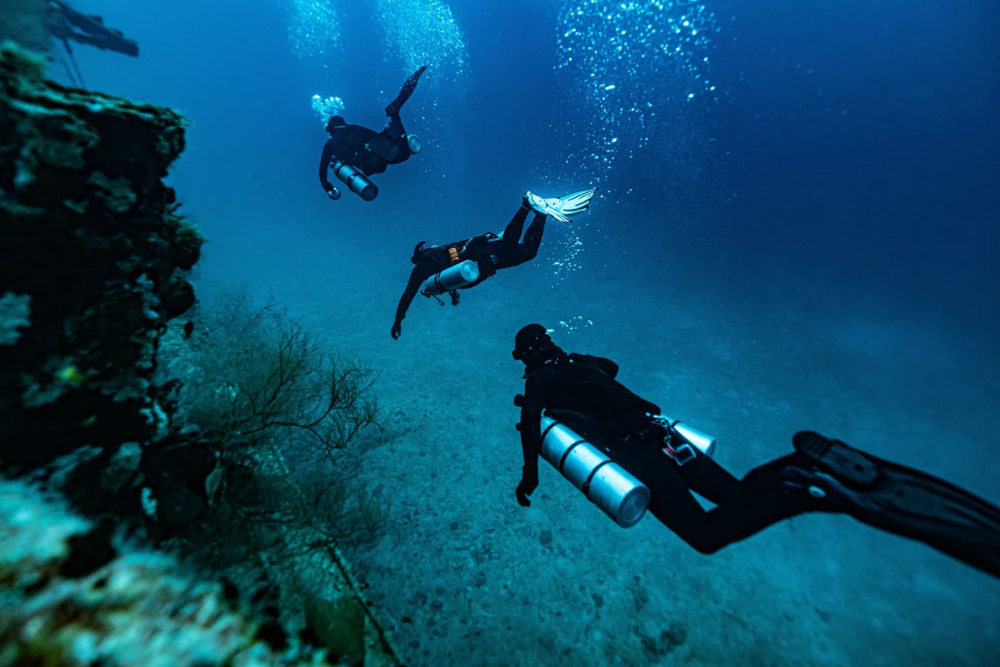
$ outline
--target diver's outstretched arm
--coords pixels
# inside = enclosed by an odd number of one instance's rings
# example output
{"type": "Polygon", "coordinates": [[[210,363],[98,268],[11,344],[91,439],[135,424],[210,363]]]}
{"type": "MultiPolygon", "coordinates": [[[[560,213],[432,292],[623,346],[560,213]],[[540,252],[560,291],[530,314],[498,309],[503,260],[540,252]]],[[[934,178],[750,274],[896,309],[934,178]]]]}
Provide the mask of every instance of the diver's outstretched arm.
{"type": "Polygon", "coordinates": [[[334,145],[336,140],[330,139],[325,143],[322,153],[319,168],[319,177],[321,185],[326,192],[330,192],[333,188],[332,184],[328,181],[328,171],[331,159],[332,159],[335,147],[334,145]]]}
{"type": "Polygon", "coordinates": [[[405,317],[409,307],[415,297],[420,286],[429,276],[426,271],[420,265],[416,265],[412,270],[406,287],[398,303],[395,318],[395,323],[400,324],[405,317]]]}
{"type": "Polygon", "coordinates": [[[421,67],[409,77],[403,85],[398,95],[385,109],[386,115],[391,118],[398,117],[401,108],[413,93],[421,76],[427,68],[427,66],[421,67]]]}
{"type": "Polygon", "coordinates": [[[880,529],[922,542],[1000,579],[1000,508],[956,486],[920,471],[872,456],[814,432],[805,431],[796,434],[792,440],[797,453],[795,463],[781,471],[786,484],[807,489],[812,496],[831,504],[831,509],[842,511],[865,523],[880,529]]]}

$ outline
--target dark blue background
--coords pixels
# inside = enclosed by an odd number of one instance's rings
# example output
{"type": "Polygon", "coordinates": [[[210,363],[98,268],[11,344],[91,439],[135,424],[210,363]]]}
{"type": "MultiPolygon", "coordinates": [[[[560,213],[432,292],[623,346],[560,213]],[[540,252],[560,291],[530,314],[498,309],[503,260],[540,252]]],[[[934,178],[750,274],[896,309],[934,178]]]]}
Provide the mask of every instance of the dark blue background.
{"type": "MultiPolygon", "coordinates": [[[[670,121],[658,126],[661,142],[683,131],[699,171],[673,169],[653,144],[606,175],[600,229],[583,233],[593,265],[615,260],[623,246],[641,241],[649,262],[693,260],[693,266],[713,265],[713,279],[727,283],[787,283],[819,278],[832,293],[877,292],[907,308],[929,310],[991,333],[1000,321],[996,251],[1000,236],[1000,56],[995,42],[1000,30],[996,3],[985,0],[879,1],[715,0],[709,4],[722,31],[714,37],[711,75],[722,95],[661,112],[670,121]]],[[[455,0],[450,6],[466,37],[470,75],[460,82],[422,82],[406,121],[430,142],[419,162],[384,174],[378,209],[348,200],[331,209],[317,186],[316,163],[325,134],[306,104],[313,93],[344,97],[348,120],[379,127],[383,108],[407,74],[379,37],[371,3],[338,2],[344,38],[326,70],[297,59],[288,50],[286,10],[274,0],[178,0],[162,4],[93,0],[79,4],[139,40],[143,53],[137,62],[83,48],[76,50],[89,83],[102,90],[178,107],[193,119],[189,150],[175,178],[208,226],[226,224],[235,229],[265,216],[284,225],[335,224],[340,217],[363,216],[390,238],[410,248],[416,217],[443,216],[473,233],[503,225],[498,213],[525,188],[556,189],[588,177],[562,159],[572,129],[592,120],[592,111],[570,102],[564,92],[573,83],[554,70],[560,3],[522,0],[455,0]],[[490,212],[475,220],[480,203],[490,212]]]]}

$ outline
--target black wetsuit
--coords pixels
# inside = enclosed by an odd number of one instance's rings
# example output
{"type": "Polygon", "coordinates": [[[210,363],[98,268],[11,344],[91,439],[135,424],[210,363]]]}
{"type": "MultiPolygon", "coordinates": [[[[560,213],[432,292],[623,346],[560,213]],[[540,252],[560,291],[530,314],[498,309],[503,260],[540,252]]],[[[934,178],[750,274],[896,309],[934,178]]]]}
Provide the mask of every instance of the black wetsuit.
{"type": "Polygon", "coordinates": [[[334,159],[359,169],[368,176],[385,172],[388,165],[402,163],[411,157],[408,137],[399,114],[402,107],[412,94],[426,67],[422,67],[407,79],[397,97],[385,109],[389,121],[380,133],[360,125],[341,125],[330,129],[331,137],[324,146],[319,167],[319,178],[324,190],[329,191],[332,187],[327,177],[327,171],[334,159]]]}
{"type": "Polygon", "coordinates": [[[541,449],[540,418],[544,410],[580,433],[648,487],[651,494],[649,512],[691,546],[702,553],[712,553],[734,542],[744,539],[781,520],[803,512],[821,509],[808,494],[783,484],[780,474],[795,455],[790,455],[756,468],[741,480],[734,477],[708,456],[700,454],[680,465],[663,451],[664,427],[652,421],[649,415],[659,415],[658,406],[638,396],[616,381],[618,366],[608,359],[586,355],[560,354],[527,376],[519,426],[524,458],[523,479],[530,493],[537,484],[538,462],[541,449]],[[718,506],[707,512],[692,495],[692,490],[718,506]]]}
{"type": "Polygon", "coordinates": [[[366,175],[385,173],[388,164],[396,164],[406,161],[411,155],[406,133],[401,121],[397,115],[389,120],[385,128],[379,133],[360,125],[345,125],[334,128],[329,139],[324,146],[319,167],[320,180],[325,189],[330,188],[326,173],[332,161],[339,160],[360,170],[366,175]],[[375,152],[378,148],[381,153],[375,152]]]}
{"type": "Polygon", "coordinates": [[[537,213],[524,235],[524,240],[520,242],[523,229],[530,208],[522,206],[507,225],[502,237],[489,233],[461,241],[431,248],[421,253],[420,258],[414,267],[397,307],[396,322],[401,322],[405,317],[408,309],[423,282],[430,277],[461,261],[470,260],[475,261],[479,269],[479,279],[460,289],[469,289],[494,276],[498,270],[509,268],[530,261],[536,257],[543,236],[546,217],[537,213]]]}

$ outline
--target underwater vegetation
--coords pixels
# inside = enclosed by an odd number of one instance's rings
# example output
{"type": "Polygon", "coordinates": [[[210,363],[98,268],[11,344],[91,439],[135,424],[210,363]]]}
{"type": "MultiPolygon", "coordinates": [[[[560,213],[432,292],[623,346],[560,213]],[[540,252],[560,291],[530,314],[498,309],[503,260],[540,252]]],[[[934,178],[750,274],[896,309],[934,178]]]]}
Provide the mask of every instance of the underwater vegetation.
{"type": "Polygon", "coordinates": [[[276,305],[256,306],[244,295],[218,301],[214,307],[199,305],[188,274],[201,257],[202,235],[180,212],[178,197],[162,180],[184,149],[187,119],[170,109],[59,86],[45,79],[45,61],[8,41],[0,49],[0,475],[21,479],[0,485],[0,664],[191,664],[398,664],[394,649],[337,544],[377,536],[387,510],[380,495],[352,484],[351,461],[386,438],[383,412],[372,389],[376,377],[362,360],[330,353],[326,344],[276,305]],[[315,471],[314,479],[290,474],[296,463],[315,471]]]}
{"type": "Polygon", "coordinates": [[[177,411],[189,442],[203,444],[219,454],[226,490],[223,494],[221,481],[214,484],[212,496],[220,502],[208,523],[216,552],[233,550],[226,525],[281,526],[283,538],[266,548],[278,559],[344,542],[374,540],[385,521],[387,506],[375,492],[357,487],[352,477],[357,458],[367,449],[382,444],[387,437],[383,409],[371,389],[377,377],[360,359],[328,353],[326,344],[276,304],[257,306],[245,292],[223,296],[208,308],[203,308],[189,337],[176,326],[164,342],[171,351],[163,377],[182,380],[177,411]],[[310,532],[309,545],[297,545],[288,537],[292,527],[310,532]],[[310,475],[291,474],[293,456],[310,475]]]}

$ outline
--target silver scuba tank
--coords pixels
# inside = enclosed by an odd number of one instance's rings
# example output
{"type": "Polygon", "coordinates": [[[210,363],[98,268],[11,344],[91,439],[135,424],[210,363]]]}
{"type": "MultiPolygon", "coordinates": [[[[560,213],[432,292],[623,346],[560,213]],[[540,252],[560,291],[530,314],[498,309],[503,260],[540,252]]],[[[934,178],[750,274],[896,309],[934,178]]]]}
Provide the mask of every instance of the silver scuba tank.
{"type": "Polygon", "coordinates": [[[422,283],[421,293],[428,297],[439,295],[466,286],[479,278],[479,271],[477,263],[471,260],[464,260],[430,277],[422,283]]]}
{"type": "Polygon", "coordinates": [[[354,167],[337,160],[331,165],[334,175],[346,185],[350,190],[358,195],[365,201],[373,201],[378,195],[378,187],[364,175],[361,171],[354,167]]]}
{"type": "Polygon", "coordinates": [[[410,134],[406,137],[411,154],[415,155],[420,153],[422,149],[422,143],[420,139],[416,135],[410,134]]]}
{"type": "Polygon", "coordinates": [[[716,439],[691,427],[670,418],[664,415],[651,415],[652,420],[662,425],[675,432],[686,442],[677,444],[677,447],[681,447],[685,444],[688,444],[697,449],[699,453],[714,458],[716,443],[716,439]]]}
{"type": "Polygon", "coordinates": [[[542,438],[541,456],[619,525],[625,528],[635,525],[645,513],[650,500],[650,492],[646,486],[567,426],[546,415],[541,418],[542,438]]]}

